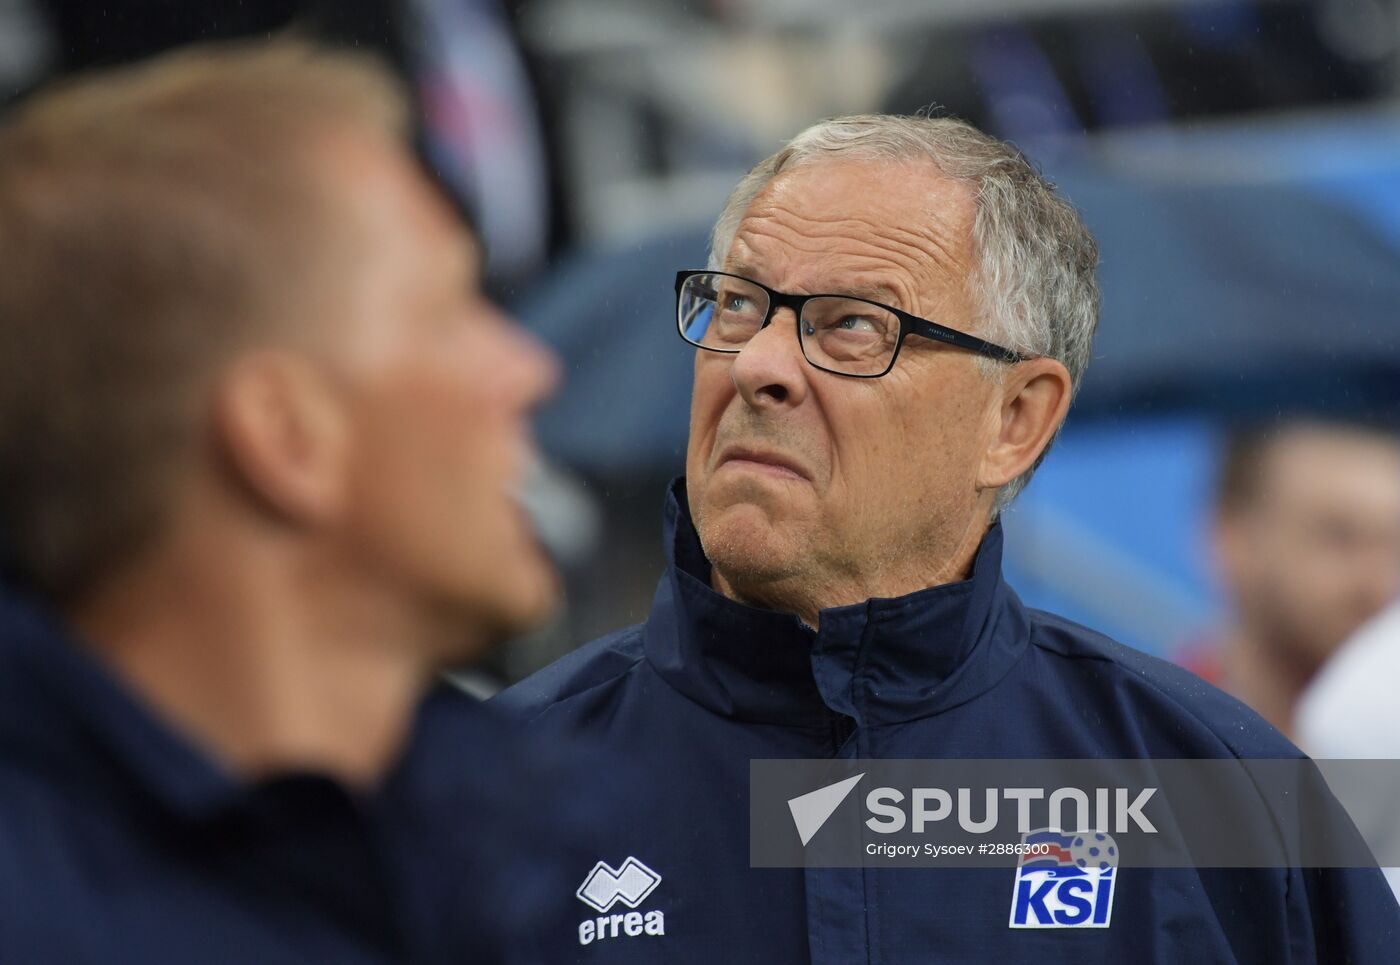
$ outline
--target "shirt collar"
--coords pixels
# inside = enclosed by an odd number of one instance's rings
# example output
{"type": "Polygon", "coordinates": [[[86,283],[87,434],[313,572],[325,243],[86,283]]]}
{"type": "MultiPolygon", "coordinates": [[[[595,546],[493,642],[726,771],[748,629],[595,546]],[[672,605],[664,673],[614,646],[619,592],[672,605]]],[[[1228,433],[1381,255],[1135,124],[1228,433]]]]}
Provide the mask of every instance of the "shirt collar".
{"type": "Polygon", "coordinates": [[[1027,647],[1029,624],[1022,606],[1001,575],[1001,524],[993,524],[978,550],[969,580],[924,589],[904,596],[822,610],[817,633],[789,613],[755,608],[727,599],[710,587],[710,570],[688,512],[683,478],[672,483],[666,506],[666,537],[670,564],[660,582],[646,628],[645,647],[648,660],[673,687],[715,712],[738,719],[821,727],[834,711],[863,724],[893,723],[941,712],[985,692],[1005,675],[1027,647]]]}

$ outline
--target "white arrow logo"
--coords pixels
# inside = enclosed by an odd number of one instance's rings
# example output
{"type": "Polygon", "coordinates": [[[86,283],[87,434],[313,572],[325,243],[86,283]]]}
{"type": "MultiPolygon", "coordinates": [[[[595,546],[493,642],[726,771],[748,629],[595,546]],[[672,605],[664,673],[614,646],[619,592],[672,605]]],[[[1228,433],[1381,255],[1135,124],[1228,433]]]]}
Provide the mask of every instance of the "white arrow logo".
{"type": "Polygon", "coordinates": [[[863,777],[862,773],[789,800],[788,804],[801,841],[804,847],[820,829],[863,777]]]}

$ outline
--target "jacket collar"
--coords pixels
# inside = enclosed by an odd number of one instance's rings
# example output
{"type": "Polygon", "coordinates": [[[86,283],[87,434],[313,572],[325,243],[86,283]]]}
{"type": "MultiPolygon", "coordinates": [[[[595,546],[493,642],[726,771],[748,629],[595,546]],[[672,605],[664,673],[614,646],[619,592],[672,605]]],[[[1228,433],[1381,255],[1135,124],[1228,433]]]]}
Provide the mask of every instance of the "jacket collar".
{"type": "MultiPolygon", "coordinates": [[[[285,787],[292,796],[309,785],[340,786],[333,780],[317,773],[292,771],[249,782],[225,768],[207,750],[184,736],[123,684],[49,607],[0,586],[0,755],[22,756],[51,773],[78,772],[132,788],[161,807],[166,815],[190,822],[209,821],[246,807],[262,808],[285,787]]],[[[457,771],[440,767],[444,746],[473,747],[482,754],[495,749],[485,708],[443,683],[420,704],[405,751],[372,798],[407,797],[426,806],[445,795],[476,787],[456,779],[457,771]]]]}
{"type": "Polygon", "coordinates": [[[979,548],[969,580],[925,589],[907,595],[822,610],[819,633],[807,628],[793,614],[755,608],[727,599],[710,587],[710,570],[688,512],[683,478],[670,487],[665,516],[669,566],[660,581],[645,631],[646,658],[672,687],[718,714],[742,720],[810,726],[827,726],[833,712],[853,719],[859,725],[894,723],[942,712],[987,691],[1008,672],[1027,647],[1029,624],[1023,607],[1001,575],[1002,536],[999,522],[990,529],[979,548]]]}
{"type": "Polygon", "coordinates": [[[171,813],[193,820],[214,815],[235,800],[242,788],[238,780],[160,720],[117,681],[51,611],[35,601],[0,588],[0,672],[8,677],[6,713],[0,714],[0,738],[7,753],[34,754],[49,769],[97,767],[104,773],[117,772],[151,795],[171,813]]]}

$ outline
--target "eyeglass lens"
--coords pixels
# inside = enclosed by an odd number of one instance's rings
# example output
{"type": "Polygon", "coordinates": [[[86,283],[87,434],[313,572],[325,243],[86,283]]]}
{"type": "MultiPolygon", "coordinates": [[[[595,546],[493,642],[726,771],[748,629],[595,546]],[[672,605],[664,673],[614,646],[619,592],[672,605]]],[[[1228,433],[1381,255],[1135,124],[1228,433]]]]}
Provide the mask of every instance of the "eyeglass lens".
{"type": "MultiPolygon", "coordinates": [[[[900,320],[892,313],[874,304],[852,298],[821,296],[805,301],[798,327],[801,348],[808,361],[819,367],[846,374],[869,375],[885,371],[899,344],[900,320]]],[[[753,283],[727,275],[708,273],[690,276],[682,286],[678,308],[678,321],[683,338],[699,347],[724,352],[737,352],[760,330],[769,310],[769,294],[753,283]]]]}

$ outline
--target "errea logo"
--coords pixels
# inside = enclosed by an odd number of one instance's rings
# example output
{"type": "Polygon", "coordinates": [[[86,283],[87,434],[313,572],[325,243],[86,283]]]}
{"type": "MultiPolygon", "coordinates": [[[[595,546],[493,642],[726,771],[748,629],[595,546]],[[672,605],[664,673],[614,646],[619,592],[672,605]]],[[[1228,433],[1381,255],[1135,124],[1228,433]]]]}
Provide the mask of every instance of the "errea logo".
{"type": "Polygon", "coordinates": [[[579,926],[579,943],[584,946],[607,938],[664,935],[664,914],[660,910],[607,914],[620,901],[627,907],[635,910],[661,883],[661,876],[630,855],[617,870],[601,860],[596,864],[576,892],[576,897],[603,915],[582,921],[579,926]]]}

